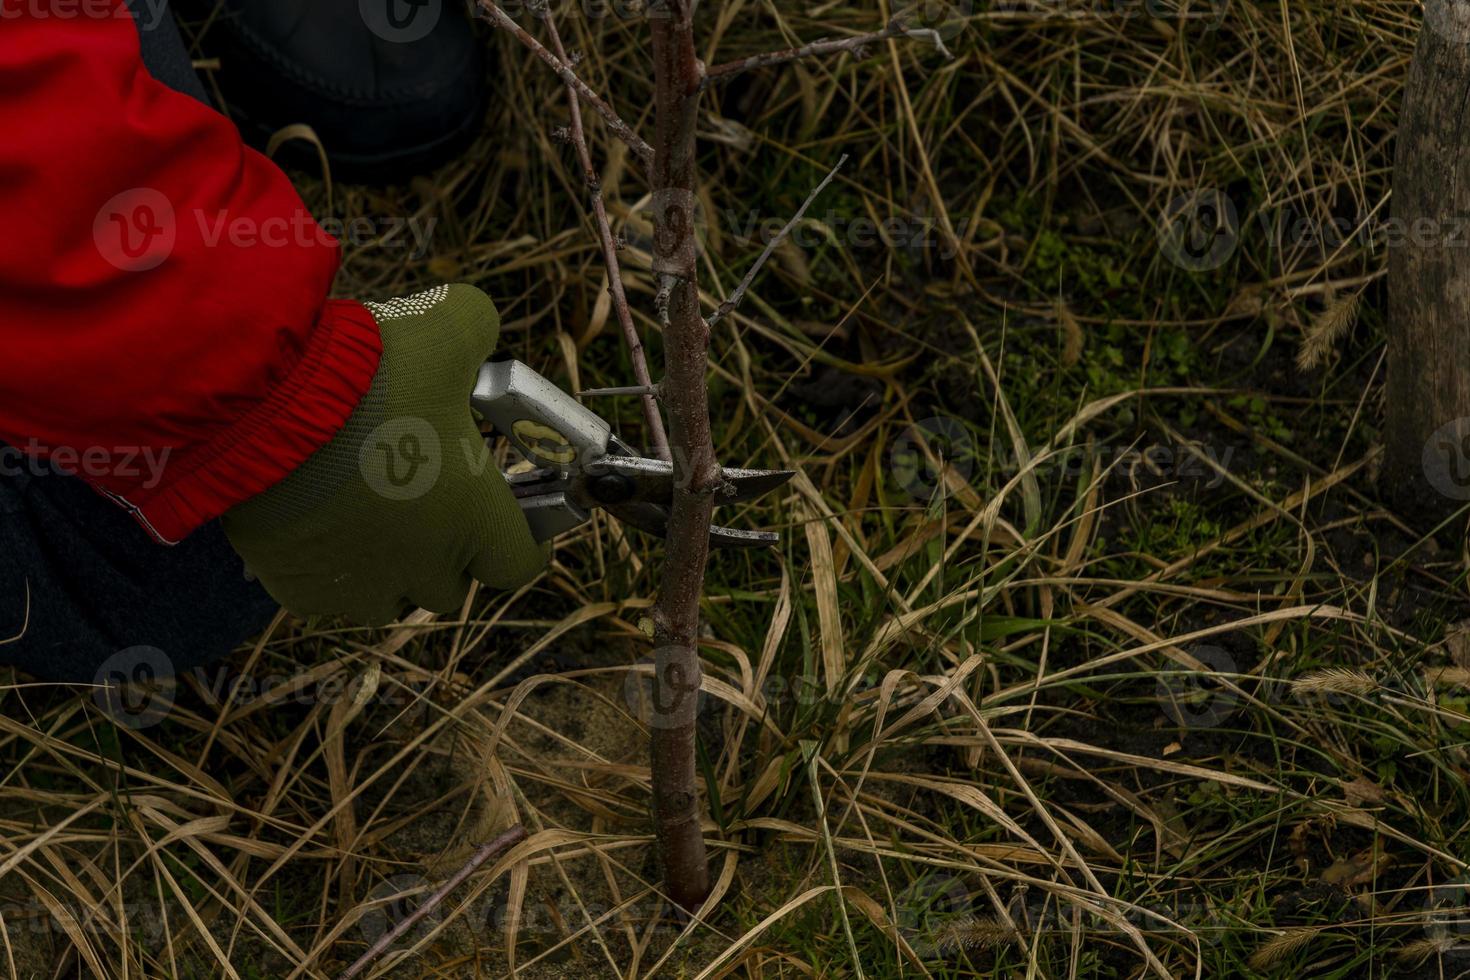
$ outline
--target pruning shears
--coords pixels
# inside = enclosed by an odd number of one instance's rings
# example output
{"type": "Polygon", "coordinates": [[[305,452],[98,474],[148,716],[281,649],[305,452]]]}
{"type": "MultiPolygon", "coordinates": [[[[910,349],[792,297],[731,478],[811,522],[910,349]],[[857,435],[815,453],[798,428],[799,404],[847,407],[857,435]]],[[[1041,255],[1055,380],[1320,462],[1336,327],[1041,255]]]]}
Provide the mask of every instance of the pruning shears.
{"type": "MultiPolygon", "coordinates": [[[[503,360],[484,364],[471,398],[471,406],[502,435],[537,469],[506,476],[537,541],[545,541],[590,521],[592,511],[600,508],[623,522],[662,539],[668,536],[670,510],[679,475],[671,462],[641,456],[612,432],[611,424],[521,361],[503,360]]],[[[724,469],[724,487],[717,503],[739,503],[755,500],[787,483],[795,474],[791,471],[724,469]]],[[[713,527],[709,544],[716,548],[764,548],[780,542],[777,533],[713,527]]]]}

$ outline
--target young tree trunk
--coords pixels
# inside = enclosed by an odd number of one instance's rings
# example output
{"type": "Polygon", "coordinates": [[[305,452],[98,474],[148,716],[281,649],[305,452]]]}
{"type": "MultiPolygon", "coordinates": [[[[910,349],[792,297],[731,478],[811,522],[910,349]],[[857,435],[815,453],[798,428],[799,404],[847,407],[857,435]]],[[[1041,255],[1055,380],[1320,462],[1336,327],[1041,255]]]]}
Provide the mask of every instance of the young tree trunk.
{"type": "Polygon", "coordinates": [[[701,827],[695,749],[695,731],[700,675],[697,647],[700,605],[707,563],[714,493],[722,480],[711,437],[706,380],[709,333],[701,315],[697,277],[695,126],[704,70],[695,53],[691,0],[659,0],[648,7],[653,33],[656,128],[653,165],[654,263],[666,355],[664,399],[670,422],[671,448],[680,483],[674,497],[659,597],[653,611],[655,658],[652,758],[653,812],[669,896],[682,907],[693,912],[709,893],[707,861],[701,827]]]}
{"type": "Polygon", "coordinates": [[[1393,220],[1389,262],[1389,331],[1385,484],[1397,507],[1419,520],[1441,520],[1470,500],[1470,122],[1464,109],[1470,98],[1470,11],[1462,0],[1427,0],[1425,19],[1403,100],[1393,189],[1393,220]]]}
{"type": "MultiPolygon", "coordinates": [[[[658,289],[655,303],[663,328],[667,371],[661,387],[670,422],[670,454],[678,478],[669,524],[665,564],[652,616],[655,651],[651,759],[655,829],[669,896],[684,909],[694,911],[709,894],[708,866],[701,826],[696,759],[696,728],[701,680],[697,642],[714,501],[724,482],[712,441],[706,380],[710,325],[734,311],[771,254],[835,177],[843,162],[820,184],[726,302],[706,322],[701,315],[697,270],[696,126],[700,95],[712,82],[727,81],[753,69],[829,55],[861,56],[872,43],[904,36],[926,39],[949,58],[941,31],[892,21],[881,31],[749,57],[707,70],[696,55],[693,21],[694,0],[650,0],[646,10],[653,32],[656,144],[651,147],[577,76],[544,3],[539,8],[556,52],[546,49],[492,0],[476,0],[488,21],[512,35],[553,69],[575,95],[587,102],[650,169],[654,218],[653,268],[658,289]]],[[[587,177],[619,313],[640,380],[640,393],[647,394],[647,372],[636,367],[642,351],[621,287],[614,246],[578,112],[574,110],[571,134],[587,177]]],[[[649,414],[650,432],[659,432],[657,414],[649,414]]]]}

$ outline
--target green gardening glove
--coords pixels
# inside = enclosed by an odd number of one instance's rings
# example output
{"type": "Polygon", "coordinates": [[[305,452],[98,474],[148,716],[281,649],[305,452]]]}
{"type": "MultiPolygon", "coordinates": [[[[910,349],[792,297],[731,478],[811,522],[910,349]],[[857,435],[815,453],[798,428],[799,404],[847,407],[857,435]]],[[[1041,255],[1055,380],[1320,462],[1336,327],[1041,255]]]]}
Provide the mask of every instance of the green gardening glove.
{"type": "Polygon", "coordinates": [[[228,511],[221,521],[231,543],[270,594],[289,610],[302,615],[342,615],[364,625],[384,625],[414,606],[448,614],[460,608],[474,579],[494,588],[513,589],[535,578],[547,560],[486,447],[469,406],[479,369],[496,346],[500,320],[493,302],[473,286],[452,285],[387,304],[367,304],[379,323],[383,349],[379,369],[367,393],[340,433],[276,486],[228,511]]]}

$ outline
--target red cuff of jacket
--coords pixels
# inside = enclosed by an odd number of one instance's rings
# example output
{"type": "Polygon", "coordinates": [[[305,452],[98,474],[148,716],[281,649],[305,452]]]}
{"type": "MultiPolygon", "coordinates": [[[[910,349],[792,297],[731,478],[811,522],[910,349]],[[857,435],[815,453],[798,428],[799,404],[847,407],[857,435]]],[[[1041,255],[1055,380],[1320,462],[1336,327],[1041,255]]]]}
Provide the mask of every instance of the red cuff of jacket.
{"type": "Polygon", "coordinates": [[[140,524],[162,543],[175,544],[203,524],[279,482],[340,431],[371,384],[381,357],[381,340],[376,320],[360,303],[349,301],[329,301],[296,366],[267,399],[229,426],[214,441],[183,453],[171,453],[155,486],[95,480],[99,490],[132,512],[140,524]]]}

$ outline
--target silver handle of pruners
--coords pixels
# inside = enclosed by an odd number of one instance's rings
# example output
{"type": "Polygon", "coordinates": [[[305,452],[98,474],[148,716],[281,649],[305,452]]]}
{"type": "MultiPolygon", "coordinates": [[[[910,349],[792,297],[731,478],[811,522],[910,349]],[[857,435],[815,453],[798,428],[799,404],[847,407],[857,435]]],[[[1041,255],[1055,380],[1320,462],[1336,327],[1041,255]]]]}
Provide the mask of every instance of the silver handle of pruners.
{"type": "MultiPolygon", "coordinates": [[[[484,363],[471,397],[471,407],[504,436],[532,465],[566,474],[589,465],[607,455],[613,439],[610,425],[566,392],[520,361],[510,360],[484,363]]],[[[520,501],[536,540],[545,541],[588,521],[591,514],[564,491],[523,496],[520,501]]],[[[510,478],[514,490],[517,478],[510,478]]]]}

